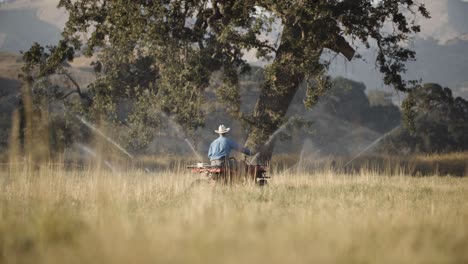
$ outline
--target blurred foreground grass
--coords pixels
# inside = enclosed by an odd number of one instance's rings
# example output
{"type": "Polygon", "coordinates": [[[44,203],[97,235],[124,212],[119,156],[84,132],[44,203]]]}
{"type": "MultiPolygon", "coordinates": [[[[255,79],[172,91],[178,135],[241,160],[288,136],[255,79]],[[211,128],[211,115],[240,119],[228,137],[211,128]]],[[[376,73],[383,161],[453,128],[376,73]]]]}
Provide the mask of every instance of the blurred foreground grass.
{"type": "Polygon", "coordinates": [[[0,263],[402,263],[468,263],[468,179],[436,176],[418,178],[401,175],[393,176],[364,172],[352,176],[326,172],[299,175],[291,173],[275,175],[268,187],[262,189],[254,186],[227,186],[189,188],[190,184],[197,177],[181,171],[147,174],[137,171],[117,173],[89,169],[72,171],[43,167],[34,173],[21,169],[3,169],[0,174],[0,263]]]}

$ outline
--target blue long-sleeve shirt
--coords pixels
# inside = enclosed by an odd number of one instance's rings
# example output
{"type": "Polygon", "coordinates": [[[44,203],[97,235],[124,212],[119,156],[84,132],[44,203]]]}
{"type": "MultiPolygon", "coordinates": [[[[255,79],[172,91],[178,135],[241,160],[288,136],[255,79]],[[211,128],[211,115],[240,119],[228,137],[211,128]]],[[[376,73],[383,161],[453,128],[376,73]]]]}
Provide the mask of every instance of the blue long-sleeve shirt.
{"type": "Polygon", "coordinates": [[[249,149],[241,146],[234,141],[228,138],[224,137],[219,137],[210,144],[209,153],[208,151],[208,156],[210,160],[217,160],[225,158],[229,158],[230,153],[232,149],[236,150],[243,153],[247,155],[251,155],[251,153],[249,149]]]}

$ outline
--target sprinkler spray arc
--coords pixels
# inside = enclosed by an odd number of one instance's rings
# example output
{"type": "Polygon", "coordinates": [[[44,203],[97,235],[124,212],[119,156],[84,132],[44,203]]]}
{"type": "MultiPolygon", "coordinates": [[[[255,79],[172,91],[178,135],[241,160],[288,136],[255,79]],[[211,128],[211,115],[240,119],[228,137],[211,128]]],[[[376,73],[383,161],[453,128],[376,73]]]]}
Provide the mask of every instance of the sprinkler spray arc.
{"type": "Polygon", "coordinates": [[[180,137],[184,138],[185,143],[186,142],[190,149],[195,155],[200,162],[204,161],[203,160],[202,156],[201,156],[187,137],[183,131],[183,129],[181,125],[180,125],[170,117],[166,114],[164,112],[160,111],[160,114],[165,118],[168,120],[168,124],[175,130],[177,135],[180,137]]]}
{"type": "MultiPolygon", "coordinates": [[[[350,159],[344,166],[345,167],[364,154],[375,146],[382,140],[390,135],[396,131],[401,125],[398,125],[389,131],[385,133],[380,135],[378,138],[373,141],[357,154],[350,159]]],[[[363,132],[368,132],[374,134],[378,133],[366,127],[349,122],[345,120],[339,119],[340,123],[343,123],[347,125],[350,125],[357,128],[356,130],[352,132],[337,139],[335,142],[342,142],[353,136],[358,133],[363,132]]],[[[285,170],[286,172],[296,168],[297,170],[301,165],[303,161],[309,159],[310,155],[304,156],[304,148],[302,148],[300,155],[300,161],[285,170]]],[[[326,144],[323,142],[318,145],[318,149],[326,144]]],[[[330,115],[324,114],[325,118],[334,118],[330,115]]]]}
{"type": "Polygon", "coordinates": [[[124,148],[107,136],[101,131],[94,126],[82,117],[77,115],[74,116],[83,124],[94,132],[102,137],[117,148],[118,149],[127,156],[133,161],[134,160],[134,156],[132,155],[124,148]]]}
{"type": "MultiPolygon", "coordinates": [[[[116,142],[109,137],[107,136],[101,131],[89,122],[82,117],[74,113],[74,117],[78,119],[78,120],[92,131],[100,136],[113,145],[120,151],[128,157],[133,164],[134,161],[134,156],[116,142]]],[[[88,147],[84,145],[78,143],[78,147],[83,151],[92,156],[97,158],[98,156],[97,154],[88,147]]],[[[111,165],[109,161],[105,160],[104,161],[105,165],[113,172],[116,172],[116,169],[111,165]]],[[[144,171],[149,171],[146,167],[144,171]]]]}
{"type": "Polygon", "coordinates": [[[262,150],[269,146],[278,135],[287,128],[288,125],[292,122],[294,118],[289,118],[288,121],[287,121],[280,126],[273,134],[271,134],[267,141],[259,148],[257,152],[250,160],[250,164],[253,164],[258,163],[258,158],[262,150]]]}
{"type": "MultiPolygon", "coordinates": [[[[97,128],[84,118],[76,114],[73,114],[74,117],[83,124],[95,133],[97,134],[116,147],[120,151],[124,154],[133,162],[134,160],[134,156],[128,152],[128,151],[97,128]]],[[[184,140],[195,155],[201,162],[203,160],[200,154],[198,153],[193,145],[185,135],[182,131],[181,125],[176,124],[174,120],[165,114],[161,112],[166,119],[167,119],[169,124],[176,130],[176,132],[180,137],[181,133],[184,139],[184,140]]],[[[109,162],[106,161],[106,166],[110,167],[114,171],[115,169],[111,166],[109,162]]],[[[92,154],[86,148],[80,147],[83,150],[89,154],[92,154]]],[[[149,172],[149,168],[145,168],[145,171],[149,172]]],[[[93,156],[96,156],[95,152],[93,156]]]]}
{"type": "Polygon", "coordinates": [[[374,141],[361,151],[348,161],[344,166],[345,168],[355,160],[364,154],[375,146],[382,140],[395,132],[401,125],[399,125],[397,126],[374,141]]]}
{"type": "MultiPolygon", "coordinates": [[[[78,143],[77,146],[78,148],[87,154],[90,155],[95,158],[99,158],[99,155],[98,157],[97,153],[87,146],[78,143]]],[[[116,169],[112,166],[110,162],[106,160],[103,160],[104,164],[114,173],[116,172],[116,169]]]]}

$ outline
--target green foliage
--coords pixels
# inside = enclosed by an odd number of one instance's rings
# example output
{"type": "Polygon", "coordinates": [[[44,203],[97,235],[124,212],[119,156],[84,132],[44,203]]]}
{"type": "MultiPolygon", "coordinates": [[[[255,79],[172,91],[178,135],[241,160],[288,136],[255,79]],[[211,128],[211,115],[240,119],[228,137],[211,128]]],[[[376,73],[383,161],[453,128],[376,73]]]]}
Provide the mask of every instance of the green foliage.
{"type": "MultiPolygon", "coordinates": [[[[82,88],[74,81],[73,91],[65,93],[60,88],[54,93],[56,98],[63,99],[74,93],[79,95],[84,112],[92,120],[106,119],[114,123],[122,122],[127,125],[138,123],[138,127],[147,126],[160,126],[155,122],[146,122],[147,118],[134,116],[143,109],[139,103],[133,104],[123,121],[116,118],[118,100],[135,99],[142,93],[151,93],[152,102],[141,102],[175,118],[187,131],[192,131],[204,124],[204,91],[209,85],[212,72],[221,72],[223,84],[218,87],[217,96],[232,115],[242,119],[251,125],[256,144],[261,144],[284,122],[287,109],[300,84],[306,79],[309,88],[304,101],[311,108],[331,86],[326,73],[330,61],[319,60],[325,48],[344,54],[349,60],[353,57],[357,43],[364,43],[368,48],[375,42],[378,48],[377,64],[384,77],[385,84],[392,85],[399,90],[406,90],[407,84],[400,75],[405,72],[404,62],[414,59],[415,53],[405,44],[412,34],[421,31],[415,20],[418,14],[429,17],[423,5],[410,0],[383,0],[378,2],[369,0],[298,1],[246,0],[239,1],[203,0],[186,1],[178,0],[150,1],[145,0],[125,1],[60,0],[58,7],[63,8],[70,14],[62,34],[64,39],[56,46],[45,49],[36,44],[24,54],[26,79],[31,82],[52,74],[62,74],[73,81],[64,64],[78,54],[92,56],[97,60],[93,63],[98,79],[87,88],[82,88]],[[265,79],[257,107],[251,117],[241,112],[239,92],[239,74],[248,69],[244,56],[245,51],[257,50],[257,58],[272,61],[266,68],[265,79]],[[278,43],[270,43],[264,35],[272,31],[276,22],[282,26],[278,43]],[[385,30],[392,27],[394,31],[385,30]]],[[[147,138],[149,131],[145,131],[141,138],[147,138]]]]}
{"type": "Polygon", "coordinates": [[[468,102],[461,97],[453,98],[450,88],[443,88],[437,84],[426,84],[413,89],[403,103],[406,111],[405,122],[406,126],[401,128],[386,141],[383,148],[391,152],[422,152],[426,153],[439,152],[464,151],[468,149],[468,102]]]}
{"type": "MultiPolygon", "coordinates": [[[[155,129],[153,128],[158,128],[162,122],[162,116],[158,109],[153,106],[153,102],[157,100],[154,93],[146,90],[146,91],[139,92],[135,99],[127,103],[131,105],[132,111],[126,118],[126,125],[121,128],[122,130],[120,134],[119,142],[127,142],[127,146],[133,150],[138,150],[143,148],[149,144],[154,137],[155,129]]],[[[125,104],[124,102],[120,102],[121,104],[125,104]]]]}
{"type": "Polygon", "coordinates": [[[367,114],[370,106],[368,99],[364,92],[366,88],[364,84],[353,81],[343,78],[337,78],[333,80],[333,87],[328,95],[328,99],[324,105],[325,111],[339,117],[341,119],[355,123],[362,123],[361,119],[367,114]]]}
{"type": "Polygon", "coordinates": [[[385,133],[399,125],[400,121],[400,110],[388,99],[380,99],[381,102],[370,102],[370,98],[365,93],[366,88],[363,83],[359,83],[351,80],[339,77],[332,80],[333,87],[327,96],[327,100],[322,109],[328,114],[350,123],[363,126],[380,133],[385,133]]]}

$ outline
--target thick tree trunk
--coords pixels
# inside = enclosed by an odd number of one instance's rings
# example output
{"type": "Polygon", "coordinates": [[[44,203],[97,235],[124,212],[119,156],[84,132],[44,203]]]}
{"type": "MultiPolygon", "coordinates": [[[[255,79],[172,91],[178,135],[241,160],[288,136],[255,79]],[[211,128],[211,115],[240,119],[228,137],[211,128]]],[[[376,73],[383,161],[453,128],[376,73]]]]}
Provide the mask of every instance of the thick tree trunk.
{"type": "Polygon", "coordinates": [[[246,144],[252,150],[257,153],[253,162],[262,163],[271,159],[272,154],[276,138],[275,132],[284,124],[285,120],[284,118],[291,102],[294,97],[299,86],[304,76],[291,76],[292,78],[287,78],[288,75],[280,78],[281,81],[288,82],[288,89],[283,91],[272,91],[267,87],[270,86],[270,82],[265,82],[261,89],[261,93],[254,110],[253,118],[254,124],[249,132],[246,144]]]}
{"type": "MultiPolygon", "coordinates": [[[[306,48],[310,49],[310,45],[301,40],[304,37],[301,28],[296,21],[285,21],[281,39],[281,43],[277,51],[275,59],[273,63],[265,69],[265,80],[260,89],[260,95],[254,110],[252,123],[247,140],[246,145],[252,150],[258,154],[252,159],[252,162],[261,163],[271,160],[273,150],[277,135],[276,131],[286,122],[285,117],[288,108],[305,76],[304,71],[304,64],[309,64],[315,60],[319,66],[320,57],[323,47],[317,46],[316,51],[312,53],[308,50],[308,54],[315,54],[315,57],[310,58],[305,58],[304,51],[306,48]]],[[[336,36],[336,41],[331,44],[324,43],[324,47],[343,54],[349,61],[353,58],[355,51],[342,36],[336,36]]],[[[314,74],[309,68],[307,74],[314,74]]],[[[321,70],[318,66],[316,70],[321,70]]]]}
{"type": "Polygon", "coordinates": [[[274,61],[265,71],[265,80],[260,89],[260,94],[253,113],[253,122],[245,145],[258,154],[251,160],[256,163],[262,163],[271,159],[272,154],[276,137],[275,131],[281,128],[285,121],[285,116],[291,102],[304,78],[304,74],[300,66],[304,59],[301,55],[302,53],[302,47],[296,45],[301,33],[298,27],[284,27],[281,44],[278,50],[274,61]]]}

